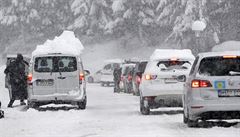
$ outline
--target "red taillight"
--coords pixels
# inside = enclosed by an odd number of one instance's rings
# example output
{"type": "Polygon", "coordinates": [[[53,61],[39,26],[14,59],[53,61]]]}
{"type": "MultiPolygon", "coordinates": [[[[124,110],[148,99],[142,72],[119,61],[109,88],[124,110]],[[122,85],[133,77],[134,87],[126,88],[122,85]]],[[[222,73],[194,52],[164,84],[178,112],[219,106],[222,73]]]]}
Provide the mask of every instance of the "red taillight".
{"type": "Polygon", "coordinates": [[[130,75],[128,75],[128,81],[131,81],[132,80],[132,76],[130,75]]]}
{"type": "Polygon", "coordinates": [[[141,77],[137,76],[136,75],[136,80],[139,85],[141,81],[141,77]]]}
{"type": "Polygon", "coordinates": [[[27,79],[28,82],[31,82],[32,80],[32,74],[28,74],[27,79]]]}
{"type": "Polygon", "coordinates": [[[153,80],[157,78],[157,75],[152,75],[146,74],[145,76],[145,80],[153,80]]]}
{"type": "Polygon", "coordinates": [[[208,87],[212,87],[212,83],[211,85],[210,81],[206,80],[192,80],[191,87],[194,88],[201,88],[208,87]]]}
{"type": "Polygon", "coordinates": [[[79,76],[79,80],[81,81],[85,79],[84,73],[81,72],[79,76]]]}

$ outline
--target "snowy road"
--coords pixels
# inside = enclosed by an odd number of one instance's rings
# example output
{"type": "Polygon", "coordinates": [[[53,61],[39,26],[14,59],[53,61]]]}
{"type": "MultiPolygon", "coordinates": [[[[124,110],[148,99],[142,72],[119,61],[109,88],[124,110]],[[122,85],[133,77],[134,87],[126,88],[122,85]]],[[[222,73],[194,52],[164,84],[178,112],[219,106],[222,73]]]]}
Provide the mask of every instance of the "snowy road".
{"type": "MultiPolygon", "coordinates": [[[[5,112],[5,118],[0,120],[0,137],[105,137],[109,136],[114,137],[190,137],[196,136],[197,137],[223,136],[234,137],[240,137],[240,124],[234,125],[227,128],[215,126],[208,128],[197,128],[191,129],[182,123],[182,116],[180,108],[170,109],[159,109],[148,116],[144,116],[139,113],[138,97],[126,94],[113,94],[113,87],[101,87],[97,84],[88,85],[88,104],[86,110],[81,110],[71,109],[67,111],[65,110],[51,111],[53,110],[40,111],[32,109],[28,109],[27,111],[21,111],[23,107],[6,108],[8,101],[8,95],[7,91],[4,87],[4,76],[2,71],[4,67],[0,67],[0,99],[3,104],[3,109],[5,112]]],[[[19,101],[15,101],[15,105],[18,105],[19,101]]]]}

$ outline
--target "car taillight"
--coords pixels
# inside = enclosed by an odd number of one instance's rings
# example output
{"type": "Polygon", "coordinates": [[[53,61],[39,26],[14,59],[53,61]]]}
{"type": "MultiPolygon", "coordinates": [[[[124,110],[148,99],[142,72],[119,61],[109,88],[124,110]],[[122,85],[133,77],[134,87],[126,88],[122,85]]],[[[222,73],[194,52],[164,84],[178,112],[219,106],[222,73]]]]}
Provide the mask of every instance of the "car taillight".
{"type": "Polygon", "coordinates": [[[141,77],[140,76],[136,76],[136,80],[139,85],[141,81],[141,77]]]}
{"type": "Polygon", "coordinates": [[[131,81],[132,80],[132,76],[130,75],[128,75],[128,81],[131,81]]]}
{"type": "Polygon", "coordinates": [[[79,76],[79,80],[82,81],[85,79],[84,75],[85,74],[81,72],[79,76]]]}
{"type": "Polygon", "coordinates": [[[153,80],[157,78],[157,75],[153,75],[147,74],[145,76],[145,80],[153,80]]]}
{"type": "Polygon", "coordinates": [[[28,74],[27,79],[28,82],[31,82],[32,80],[32,74],[28,74]]]}
{"type": "Polygon", "coordinates": [[[211,85],[210,81],[206,80],[192,80],[191,87],[194,88],[199,88],[212,87],[212,83],[211,85]]]}

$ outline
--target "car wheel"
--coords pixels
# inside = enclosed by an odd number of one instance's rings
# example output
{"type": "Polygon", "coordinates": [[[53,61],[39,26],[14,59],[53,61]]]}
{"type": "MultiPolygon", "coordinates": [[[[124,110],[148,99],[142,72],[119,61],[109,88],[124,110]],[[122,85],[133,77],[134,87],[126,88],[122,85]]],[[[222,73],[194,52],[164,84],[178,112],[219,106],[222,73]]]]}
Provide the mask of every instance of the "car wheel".
{"type": "Polygon", "coordinates": [[[78,108],[84,110],[82,109],[86,109],[87,99],[87,97],[84,98],[86,99],[82,100],[84,101],[78,102],[78,108]]]}
{"type": "Polygon", "coordinates": [[[144,101],[140,98],[140,110],[141,114],[145,115],[149,115],[150,113],[150,108],[149,107],[145,107],[144,105],[144,101]]]}
{"type": "Polygon", "coordinates": [[[106,82],[107,87],[111,86],[110,85],[109,81],[107,84],[106,82]]]}
{"type": "Polygon", "coordinates": [[[183,122],[186,124],[188,122],[188,118],[186,117],[184,113],[183,114],[183,122]]]}
{"type": "Polygon", "coordinates": [[[27,104],[28,104],[28,108],[32,108],[36,109],[40,107],[38,106],[40,106],[38,102],[34,102],[28,101],[27,104]]]}
{"type": "Polygon", "coordinates": [[[104,87],[105,83],[104,85],[104,82],[101,82],[101,86],[104,87]]]}
{"type": "Polygon", "coordinates": [[[192,120],[188,119],[187,124],[188,127],[197,127],[198,125],[198,120],[192,120]]]}

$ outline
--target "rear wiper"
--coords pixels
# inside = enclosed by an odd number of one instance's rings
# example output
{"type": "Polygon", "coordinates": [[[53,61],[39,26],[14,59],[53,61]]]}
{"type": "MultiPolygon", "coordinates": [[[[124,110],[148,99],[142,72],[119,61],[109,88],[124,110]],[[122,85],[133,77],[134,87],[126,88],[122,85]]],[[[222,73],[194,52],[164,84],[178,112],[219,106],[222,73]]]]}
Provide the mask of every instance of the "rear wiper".
{"type": "Polygon", "coordinates": [[[232,75],[240,75],[240,72],[232,71],[230,71],[229,74],[232,75]]]}

